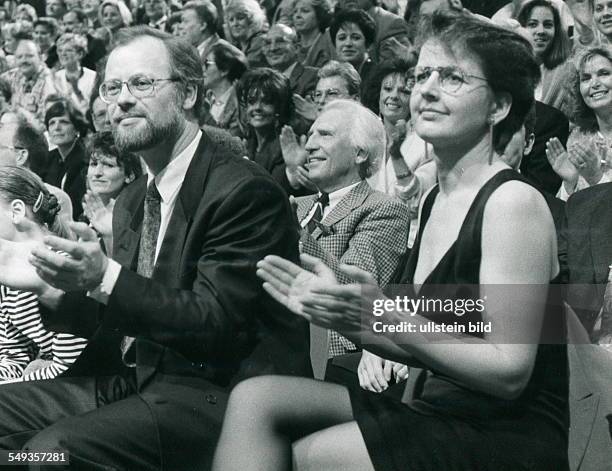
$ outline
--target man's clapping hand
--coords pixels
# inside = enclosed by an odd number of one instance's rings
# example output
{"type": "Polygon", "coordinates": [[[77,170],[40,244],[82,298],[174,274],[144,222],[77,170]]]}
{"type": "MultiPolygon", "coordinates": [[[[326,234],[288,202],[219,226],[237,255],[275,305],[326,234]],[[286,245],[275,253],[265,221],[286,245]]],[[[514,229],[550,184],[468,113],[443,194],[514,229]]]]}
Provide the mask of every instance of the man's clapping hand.
{"type": "Polygon", "coordinates": [[[78,241],[73,241],[54,236],[46,236],[43,241],[44,245],[39,244],[33,248],[30,262],[36,270],[36,274],[51,286],[66,291],[92,290],[99,286],[102,280],[108,264],[108,259],[102,250],[96,233],[84,223],[72,223],[71,228],[78,237],[78,241]]]}

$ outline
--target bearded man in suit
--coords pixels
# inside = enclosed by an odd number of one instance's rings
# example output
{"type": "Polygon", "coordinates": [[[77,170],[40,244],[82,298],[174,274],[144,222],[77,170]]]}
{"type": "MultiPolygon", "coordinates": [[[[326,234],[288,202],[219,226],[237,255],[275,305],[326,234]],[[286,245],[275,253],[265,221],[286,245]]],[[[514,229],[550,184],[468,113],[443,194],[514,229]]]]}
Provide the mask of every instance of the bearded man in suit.
{"type": "Polygon", "coordinates": [[[291,209],[282,189],[255,164],[239,157],[219,137],[212,138],[198,128],[197,111],[202,99],[202,68],[196,49],[182,40],[144,26],[123,30],[108,58],[100,94],[107,103],[117,148],[140,153],[148,172],[119,196],[114,206],[112,260],[103,253],[95,233],[83,224],[74,224],[78,242],[50,236],[33,247],[0,243],[0,283],[38,293],[44,321],[55,330],[76,332],[92,340],[67,377],[36,383],[7,384],[0,391],[0,449],[65,450],[70,454],[70,469],[186,470],[207,469],[215,446],[229,390],[241,379],[260,374],[309,374],[307,326],[268,300],[255,274],[255,263],[269,253],[297,259],[298,234],[292,223],[291,209]]]}

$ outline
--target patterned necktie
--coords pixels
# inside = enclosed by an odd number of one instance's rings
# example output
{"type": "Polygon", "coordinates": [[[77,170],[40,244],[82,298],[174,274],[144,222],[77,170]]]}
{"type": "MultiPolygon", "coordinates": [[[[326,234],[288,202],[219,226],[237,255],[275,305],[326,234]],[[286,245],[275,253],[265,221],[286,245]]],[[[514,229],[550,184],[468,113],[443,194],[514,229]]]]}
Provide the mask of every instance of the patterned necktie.
{"type": "Polygon", "coordinates": [[[317,223],[321,223],[323,217],[323,213],[325,208],[329,203],[329,195],[323,192],[317,199],[315,203],[316,209],[312,216],[308,222],[306,227],[309,233],[311,233],[317,228],[317,223]]]}
{"type": "MultiPolygon", "coordinates": [[[[147,278],[151,278],[155,264],[155,256],[161,221],[161,197],[153,180],[149,185],[146,193],[144,205],[144,215],[139,248],[137,271],[138,274],[147,278]]],[[[134,341],[134,337],[125,336],[122,341],[121,346],[122,356],[124,363],[128,366],[132,367],[136,366],[135,362],[134,353],[129,352],[131,346],[134,341]]]]}

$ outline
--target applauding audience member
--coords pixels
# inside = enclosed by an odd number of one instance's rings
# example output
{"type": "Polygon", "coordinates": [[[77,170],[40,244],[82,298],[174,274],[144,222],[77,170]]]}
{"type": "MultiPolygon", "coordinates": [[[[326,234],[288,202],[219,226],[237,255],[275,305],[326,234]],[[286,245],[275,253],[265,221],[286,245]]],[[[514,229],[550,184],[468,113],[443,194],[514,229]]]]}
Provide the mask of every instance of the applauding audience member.
{"type": "MultiPolygon", "coordinates": [[[[351,100],[337,100],[325,107],[311,128],[306,144],[308,177],[318,190],[318,195],[296,198],[297,216],[301,226],[301,252],[322,259],[342,284],[353,281],[340,270],[340,265],[351,265],[359,267],[371,274],[381,286],[385,286],[390,280],[406,251],[409,222],[407,208],[395,199],[372,189],[366,180],[385,157],[385,134],[383,126],[375,115],[358,103],[351,100]]],[[[311,350],[315,377],[322,379],[325,375],[327,360],[340,355],[357,352],[357,346],[336,332],[312,327],[311,332],[311,350]]],[[[357,381],[356,371],[351,372],[352,381],[346,380],[341,367],[336,368],[332,362],[329,379],[351,384],[357,381]]]]}
{"type": "Polygon", "coordinates": [[[87,173],[87,185],[88,189],[84,197],[83,208],[85,218],[97,232],[104,242],[107,254],[112,255],[112,214],[116,199],[125,187],[143,174],[139,157],[129,152],[119,152],[114,142],[111,132],[102,132],[92,135],[88,143],[87,153],[89,157],[89,161],[87,173]]]}
{"type": "MultiPolygon", "coordinates": [[[[8,380],[21,380],[26,381],[53,378],[66,371],[77,358],[86,345],[87,341],[69,334],[51,332],[44,328],[40,315],[37,296],[32,293],[15,289],[0,285],[0,382],[8,380]]],[[[59,202],[48,190],[38,176],[25,168],[2,166],[0,170],[0,205],[2,221],[0,232],[0,239],[22,243],[36,243],[41,241],[44,235],[51,233],[66,237],[69,233],[58,214],[60,209],[59,202]]]]}
{"type": "Polygon", "coordinates": [[[574,74],[573,87],[574,108],[572,120],[576,125],[568,138],[566,151],[557,138],[550,139],[547,146],[547,156],[554,171],[564,180],[558,194],[561,199],[566,200],[572,193],[596,184],[612,181],[612,154],[610,150],[612,141],[612,75],[612,49],[608,46],[589,48],[581,58],[578,65],[578,72],[574,74]]]}
{"type": "Polygon", "coordinates": [[[387,146],[384,160],[369,180],[372,187],[387,194],[397,196],[409,207],[411,224],[408,244],[411,248],[417,235],[417,222],[419,209],[422,197],[436,183],[437,175],[434,159],[433,148],[416,134],[410,118],[410,98],[415,81],[414,72],[414,62],[400,59],[381,63],[364,88],[363,102],[382,118],[386,133],[387,146]]]}
{"type": "Polygon", "coordinates": [[[244,117],[247,124],[247,147],[248,157],[268,171],[279,184],[289,193],[294,193],[287,179],[279,138],[280,131],[284,125],[289,124],[293,118],[294,108],[288,79],[278,72],[268,68],[256,68],[246,72],[238,84],[238,96],[244,117]]]}
{"type": "Polygon", "coordinates": [[[56,45],[58,55],[61,69],[54,73],[55,84],[57,92],[69,99],[76,108],[84,115],[87,111],[90,99],[94,86],[96,78],[96,73],[88,68],[82,67],[81,63],[83,58],[87,51],[87,39],[83,36],[78,35],[71,33],[65,33],[58,38],[56,45]]]}

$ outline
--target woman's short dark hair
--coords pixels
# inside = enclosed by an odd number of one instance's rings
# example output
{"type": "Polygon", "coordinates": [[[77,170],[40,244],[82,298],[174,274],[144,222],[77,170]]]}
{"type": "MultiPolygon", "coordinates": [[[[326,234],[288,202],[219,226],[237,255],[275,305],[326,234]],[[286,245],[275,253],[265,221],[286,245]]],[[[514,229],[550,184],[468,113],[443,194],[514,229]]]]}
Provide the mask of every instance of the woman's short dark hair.
{"type": "Polygon", "coordinates": [[[250,99],[261,96],[264,102],[271,104],[274,108],[280,126],[287,124],[293,116],[294,108],[291,89],[288,79],[280,73],[270,68],[256,68],[246,72],[237,84],[237,94],[241,105],[245,109],[250,99]]]}
{"type": "Polygon", "coordinates": [[[399,58],[385,61],[378,64],[373,74],[369,77],[362,90],[362,104],[378,115],[380,111],[379,106],[380,93],[382,84],[385,78],[392,74],[398,74],[404,76],[409,79],[413,78],[411,74],[415,65],[415,60],[399,58]]]}
{"type": "Polygon", "coordinates": [[[78,133],[83,137],[88,133],[89,127],[85,118],[81,112],[68,100],[61,100],[50,106],[45,113],[44,120],[45,128],[49,129],[49,123],[51,119],[62,116],[67,115],[78,133]]]}
{"type": "Polygon", "coordinates": [[[570,55],[571,47],[570,38],[564,30],[561,21],[560,15],[558,9],[548,0],[533,0],[523,5],[519,13],[517,19],[522,26],[526,27],[528,21],[532,11],[538,7],[548,8],[552,13],[555,32],[552,42],[548,51],[542,61],[547,69],[552,69],[566,61],[570,55]]]}
{"type": "Polygon", "coordinates": [[[344,25],[348,23],[353,23],[360,29],[364,36],[366,47],[369,47],[374,42],[376,35],[376,23],[369,14],[362,10],[358,9],[336,10],[333,16],[329,29],[332,41],[335,47],[336,41],[336,36],[339,30],[344,25]]]}
{"type": "Polygon", "coordinates": [[[57,21],[53,18],[49,17],[41,17],[33,23],[33,27],[41,26],[45,27],[51,36],[54,37],[56,36],[59,29],[59,25],[57,21]]]}
{"type": "Polygon", "coordinates": [[[588,48],[580,57],[577,68],[572,77],[571,89],[572,101],[573,103],[571,121],[577,125],[582,131],[595,132],[600,128],[594,111],[586,105],[580,91],[580,86],[581,80],[580,75],[587,63],[597,56],[602,57],[608,60],[612,65],[612,47],[604,45],[588,48]]]}
{"type": "Polygon", "coordinates": [[[239,49],[228,42],[220,39],[211,49],[217,68],[223,72],[227,72],[227,78],[232,82],[241,78],[247,69],[248,65],[247,59],[244,53],[239,49]]]}
{"type": "Polygon", "coordinates": [[[470,15],[442,11],[438,11],[423,19],[418,43],[422,45],[427,40],[432,39],[439,42],[451,53],[457,56],[469,56],[478,62],[491,89],[495,94],[508,93],[512,100],[509,112],[505,119],[495,126],[493,140],[496,152],[502,153],[513,134],[522,126],[525,118],[534,102],[534,90],[540,79],[540,69],[535,59],[531,45],[527,40],[516,33],[470,15]]]}
{"type": "MultiPolygon", "coordinates": [[[[318,25],[318,29],[323,33],[329,26],[333,17],[332,12],[332,8],[331,4],[329,0],[303,0],[304,1],[308,1],[313,9],[317,20],[318,25]]],[[[293,13],[297,7],[297,5],[301,0],[296,0],[293,5],[292,14],[293,17],[293,13]]]]}
{"type": "Polygon", "coordinates": [[[137,155],[130,152],[120,152],[117,148],[112,133],[109,131],[92,134],[87,144],[88,155],[92,156],[97,153],[116,158],[118,165],[123,169],[126,176],[133,176],[135,179],[142,175],[142,168],[140,159],[137,155]]]}

